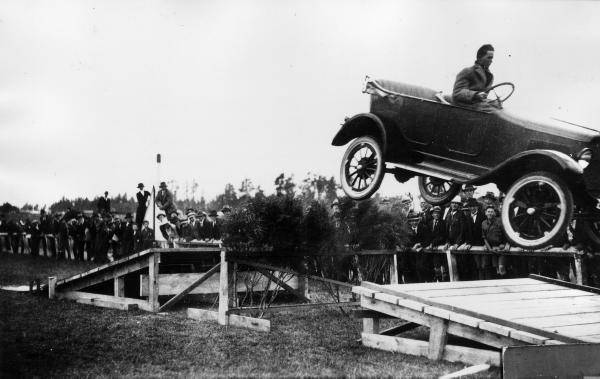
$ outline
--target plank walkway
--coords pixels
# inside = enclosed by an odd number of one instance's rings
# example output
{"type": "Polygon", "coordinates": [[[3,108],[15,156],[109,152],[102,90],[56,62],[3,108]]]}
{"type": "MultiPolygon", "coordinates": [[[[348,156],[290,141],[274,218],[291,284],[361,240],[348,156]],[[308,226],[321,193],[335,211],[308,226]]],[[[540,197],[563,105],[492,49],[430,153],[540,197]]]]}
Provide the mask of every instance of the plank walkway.
{"type": "Polygon", "coordinates": [[[381,349],[428,356],[432,359],[453,358],[469,363],[487,363],[499,365],[500,359],[493,351],[482,350],[470,351],[457,358],[451,352],[460,347],[449,347],[446,357],[444,352],[446,333],[461,336],[497,348],[527,344],[542,345],[600,342],[600,292],[583,286],[563,285],[538,277],[531,278],[454,282],[381,285],[365,282],[361,286],[353,287],[353,292],[361,296],[361,306],[373,312],[370,318],[364,318],[363,344],[381,349]],[[397,337],[384,336],[377,331],[378,318],[396,318],[426,326],[431,329],[428,348],[423,346],[423,342],[397,337]]]}

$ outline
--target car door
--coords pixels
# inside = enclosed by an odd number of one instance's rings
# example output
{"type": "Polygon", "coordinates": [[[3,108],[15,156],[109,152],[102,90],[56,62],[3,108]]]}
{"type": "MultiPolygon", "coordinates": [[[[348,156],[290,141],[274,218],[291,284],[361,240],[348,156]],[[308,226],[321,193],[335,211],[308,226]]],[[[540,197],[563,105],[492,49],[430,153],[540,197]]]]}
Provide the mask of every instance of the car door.
{"type": "Polygon", "coordinates": [[[438,121],[444,131],[443,144],[449,158],[467,162],[482,163],[486,161],[485,152],[488,144],[497,143],[501,143],[497,135],[497,118],[493,113],[489,113],[453,106],[444,106],[438,113],[438,121]]]}

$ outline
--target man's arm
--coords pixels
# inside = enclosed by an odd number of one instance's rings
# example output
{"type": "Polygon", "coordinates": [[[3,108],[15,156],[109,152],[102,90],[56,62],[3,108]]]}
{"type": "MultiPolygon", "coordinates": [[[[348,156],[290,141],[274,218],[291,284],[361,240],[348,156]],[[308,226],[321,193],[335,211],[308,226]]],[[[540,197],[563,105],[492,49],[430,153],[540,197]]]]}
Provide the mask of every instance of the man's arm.
{"type": "Polygon", "coordinates": [[[469,76],[471,75],[471,68],[466,68],[459,72],[456,78],[453,90],[453,100],[456,102],[468,103],[472,103],[476,101],[475,95],[479,92],[477,91],[469,90],[470,84],[469,76]]]}

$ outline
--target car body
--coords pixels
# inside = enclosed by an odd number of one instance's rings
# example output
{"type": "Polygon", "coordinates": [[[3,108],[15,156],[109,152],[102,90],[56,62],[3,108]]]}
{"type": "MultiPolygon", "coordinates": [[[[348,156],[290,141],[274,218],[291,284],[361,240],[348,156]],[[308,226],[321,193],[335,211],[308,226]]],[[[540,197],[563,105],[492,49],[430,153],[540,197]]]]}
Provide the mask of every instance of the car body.
{"type": "MultiPolygon", "coordinates": [[[[553,190],[554,187],[565,186],[565,204],[555,206],[559,212],[561,206],[575,208],[577,216],[595,220],[600,190],[600,131],[567,122],[553,119],[542,122],[518,117],[502,109],[491,112],[485,112],[463,105],[454,104],[451,98],[431,89],[385,80],[367,80],[364,91],[371,95],[370,111],[358,114],[346,120],[332,141],[333,146],[341,146],[361,138],[368,140],[354,147],[354,158],[348,157],[352,144],[347,152],[341,167],[342,186],[348,195],[357,200],[369,197],[376,191],[385,173],[393,173],[401,183],[418,175],[421,193],[428,202],[438,205],[447,202],[458,193],[463,184],[479,185],[495,183],[500,191],[510,193],[511,188],[520,178],[537,173],[558,179],[548,179],[547,188],[537,194],[559,201],[558,195],[562,190],[553,190]],[[376,156],[379,149],[379,161],[383,164],[366,167],[369,162],[364,156],[376,156]],[[368,185],[356,189],[350,183],[364,180],[368,185]],[[364,171],[351,177],[355,166],[364,171]]],[[[507,232],[511,241],[524,247],[536,248],[554,241],[558,235],[548,236],[544,229],[545,238],[522,240],[507,232]]],[[[531,212],[541,215],[543,204],[520,209],[514,207],[509,211],[517,214],[531,212]]],[[[529,189],[520,188],[522,198],[527,193],[538,191],[539,181],[528,181],[529,189]]],[[[571,222],[573,210],[568,210],[559,223],[571,222]]],[[[543,228],[548,220],[541,220],[543,228]]]]}

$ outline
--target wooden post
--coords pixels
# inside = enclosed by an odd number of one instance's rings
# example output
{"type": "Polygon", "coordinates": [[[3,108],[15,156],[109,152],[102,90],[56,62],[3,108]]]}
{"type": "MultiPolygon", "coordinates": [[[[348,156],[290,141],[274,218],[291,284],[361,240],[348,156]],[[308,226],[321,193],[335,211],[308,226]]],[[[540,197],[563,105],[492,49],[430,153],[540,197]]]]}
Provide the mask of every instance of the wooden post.
{"type": "Polygon", "coordinates": [[[56,289],[57,277],[48,277],[48,293],[49,299],[51,299],[55,298],[56,294],[56,289]]]}
{"type": "Polygon", "coordinates": [[[226,251],[222,249],[221,254],[220,276],[219,287],[219,297],[218,320],[219,325],[228,325],[228,317],[227,313],[229,309],[229,300],[228,271],[228,263],[226,259],[226,251]]]}
{"type": "Polygon", "coordinates": [[[304,275],[300,275],[296,278],[298,278],[298,291],[303,294],[303,296],[309,299],[310,299],[309,286],[308,276],[304,275]]]}
{"type": "Polygon", "coordinates": [[[239,306],[238,302],[237,289],[237,274],[238,266],[237,262],[233,262],[229,275],[231,279],[231,283],[232,285],[230,289],[229,288],[230,300],[230,306],[234,307],[238,307],[239,306]]]}
{"type": "Polygon", "coordinates": [[[153,312],[158,312],[160,307],[159,302],[159,269],[160,253],[152,253],[149,258],[149,296],[148,300],[151,308],[153,312]]]}
{"type": "Polygon", "coordinates": [[[124,297],[124,284],[125,286],[124,276],[122,276],[114,278],[114,296],[119,297],[124,297]]]}
{"type": "Polygon", "coordinates": [[[439,360],[443,357],[444,349],[446,344],[447,338],[448,321],[440,318],[433,318],[430,328],[429,343],[428,354],[428,358],[432,360],[439,360]]]}
{"type": "Polygon", "coordinates": [[[397,254],[393,254],[391,257],[390,268],[389,266],[390,274],[390,284],[398,284],[399,277],[398,274],[397,258],[397,254]]]}
{"type": "Polygon", "coordinates": [[[574,254],[574,275],[576,280],[576,284],[581,285],[585,284],[584,281],[582,256],[578,254],[574,254]]]}
{"type": "Polygon", "coordinates": [[[449,249],[447,250],[446,251],[446,255],[449,271],[449,281],[453,282],[455,281],[459,281],[456,258],[452,253],[453,252],[449,249]]]}
{"type": "Polygon", "coordinates": [[[380,333],[380,319],[378,318],[363,318],[363,333],[376,334],[380,333]]]}

